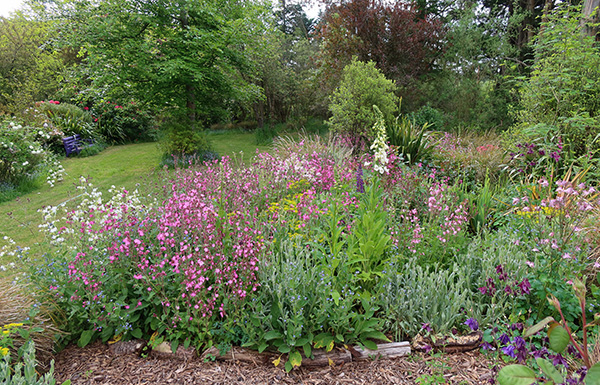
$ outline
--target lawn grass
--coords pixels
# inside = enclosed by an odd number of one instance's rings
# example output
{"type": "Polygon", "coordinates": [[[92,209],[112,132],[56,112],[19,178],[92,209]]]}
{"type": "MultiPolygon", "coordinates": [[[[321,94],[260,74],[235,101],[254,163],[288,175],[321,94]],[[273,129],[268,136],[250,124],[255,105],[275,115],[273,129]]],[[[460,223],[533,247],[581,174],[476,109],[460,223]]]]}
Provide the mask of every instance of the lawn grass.
{"type": "MultiPolygon", "coordinates": [[[[143,143],[109,147],[95,156],[83,158],[65,158],[61,162],[66,171],[63,182],[58,183],[52,188],[46,184],[34,191],[7,202],[0,203],[0,246],[4,245],[3,237],[7,236],[15,241],[19,247],[33,247],[44,239],[38,231],[38,226],[41,222],[41,214],[37,211],[45,206],[51,205],[55,206],[76,198],[80,194],[76,187],[81,176],[88,178],[92,184],[105,194],[112,185],[132,190],[138,187],[142,194],[149,190],[149,185],[161,181],[159,166],[161,154],[157,143],[143,143]]],[[[245,132],[214,132],[208,134],[214,149],[220,155],[234,155],[248,164],[257,150],[266,151],[271,147],[255,145],[254,134],[245,132]]],[[[12,261],[0,260],[1,265],[12,261]]],[[[34,248],[32,252],[39,252],[34,248]]]]}

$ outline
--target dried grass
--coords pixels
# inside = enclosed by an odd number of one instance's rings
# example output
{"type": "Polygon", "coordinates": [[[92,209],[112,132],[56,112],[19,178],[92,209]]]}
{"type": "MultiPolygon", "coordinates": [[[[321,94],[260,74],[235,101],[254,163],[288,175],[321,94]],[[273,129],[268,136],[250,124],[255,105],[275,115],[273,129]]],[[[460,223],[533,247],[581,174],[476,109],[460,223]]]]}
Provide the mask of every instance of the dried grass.
{"type": "MultiPolygon", "coordinates": [[[[21,328],[27,330],[31,330],[35,328],[42,328],[43,332],[37,332],[31,333],[31,338],[34,342],[36,347],[36,356],[41,369],[47,369],[50,360],[54,351],[55,339],[56,335],[63,333],[56,327],[54,316],[56,308],[52,303],[48,301],[40,303],[36,297],[32,285],[25,283],[21,283],[24,277],[16,275],[7,275],[0,277],[0,326],[12,323],[22,323],[28,320],[21,328]],[[29,319],[31,311],[35,306],[38,310],[37,314],[31,319],[29,319]]],[[[12,337],[16,349],[22,346],[27,341],[17,334],[13,334],[12,337]]]]}

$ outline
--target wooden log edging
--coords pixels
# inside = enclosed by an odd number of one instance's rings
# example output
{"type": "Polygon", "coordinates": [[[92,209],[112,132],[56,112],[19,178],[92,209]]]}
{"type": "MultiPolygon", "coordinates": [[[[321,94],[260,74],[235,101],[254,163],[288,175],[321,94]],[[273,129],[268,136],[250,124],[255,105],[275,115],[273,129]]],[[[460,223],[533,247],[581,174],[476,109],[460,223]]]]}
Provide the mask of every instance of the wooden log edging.
{"type": "MultiPolygon", "coordinates": [[[[337,365],[354,361],[362,361],[374,359],[387,359],[409,355],[411,351],[410,343],[405,341],[403,342],[398,342],[378,344],[378,350],[371,350],[357,346],[351,347],[348,349],[340,348],[336,348],[328,352],[322,349],[314,349],[312,359],[303,356],[302,363],[302,367],[314,367],[327,366],[332,364],[337,365]]],[[[215,359],[219,361],[233,361],[269,363],[282,355],[269,352],[260,353],[246,348],[234,347],[224,355],[220,355],[217,348],[213,347],[208,349],[201,355],[201,359],[215,359]]],[[[285,363],[285,354],[281,358],[281,363],[285,363]]]]}

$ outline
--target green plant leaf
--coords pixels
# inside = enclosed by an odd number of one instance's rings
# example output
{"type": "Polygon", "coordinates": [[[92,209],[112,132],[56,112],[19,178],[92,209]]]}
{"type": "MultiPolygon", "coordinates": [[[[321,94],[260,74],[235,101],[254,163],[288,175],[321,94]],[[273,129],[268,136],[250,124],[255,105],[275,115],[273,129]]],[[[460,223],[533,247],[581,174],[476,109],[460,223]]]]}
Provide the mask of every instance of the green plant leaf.
{"type": "Polygon", "coordinates": [[[266,349],[267,349],[268,345],[266,342],[263,342],[258,348],[258,352],[261,353],[266,349]]]}
{"type": "Polygon", "coordinates": [[[555,383],[563,383],[564,379],[560,372],[559,372],[549,360],[538,357],[536,361],[538,365],[544,374],[550,378],[555,383]]]}
{"type": "Polygon", "coordinates": [[[598,362],[592,366],[587,372],[584,382],[587,385],[600,385],[600,362],[598,362]]]}
{"type": "Polygon", "coordinates": [[[137,329],[132,330],[131,334],[133,337],[138,339],[142,337],[142,330],[139,328],[135,328],[137,329]]]}
{"type": "Polygon", "coordinates": [[[278,351],[282,353],[289,353],[291,349],[288,345],[284,344],[283,343],[280,347],[279,345],[278,351]]]}
{"type": "Polygon", "coordinates": [[[307,358],[312,358],[312,348],[310,343],[307,343],[303,345],[303,349],[304,353],[307,358]]]}
{"type": "Polygon", "coordinates": [[[363,338],[375,339],[389,342],[390,341],[388,337],[386,335],[379,331],[369,331],[362,333],[361,336],[363,338]]]}
{"type": "Polygon", "coordinates": [[[91,340],[94,333],[94,330],[87,330],[83,332],[82,333],[78,341],[78,346],[80,347],[84,347],[89,344],[91,340]]]}
{"type": "Polygon", "coordinates": [[[288,360],[285,364],[285,368],[286,372],[290,373],[289,372],[293,369],[293,367],[290,361],[288,360]]]}
{"type": "Polygon", "coordinates": [[[377,350],[378,348],[376,343],[370,340],[364,339],[360,342],[368,349],[373,350],[377,350]]]}
{"type": "Polygon", "coordinates": [[[264,335],[264,339],[267,341],[268,341],[281,337],[279,331],[273,330],[271,330],[264,335]]]}
{"type": "Polygon", "coordinates": [[[302,357],[300,353],[296,350],[291,351],[288,358],[293,367],[298,367],[300,366],[302,361],[302,357]]]}
{"type": "Polygon", "coordinates": [[[560,353],[564,351],[569,343],[570,337],[569,333],[560,325],[553,325],[548,333],[549,341],[549,345],[552,350],[558,353],[560,353]]]}
{"type": "Polygon", "coordinates": [[[555,321],[553,317],[549,316],[544,319],[536,324],[527,329],[522,337],[526,338],[536,334],[537,333],[542,330],[551,322],[555,321]]]}
{"type": "Polygon", "coordinates": [[[514,364],[506,366],[500,370],[496,379],[499,385],[528,385],[532,384],[536,382],[536,377],[535,372],[531,369],[523,365],[514,364]]]}
{"type": "Polygon", "coordinates": [[[171,343],[171,349],[172,353],[176,353],[177,349],[179,345],[179,341],[177,340],[173,340],[171,343]]]}

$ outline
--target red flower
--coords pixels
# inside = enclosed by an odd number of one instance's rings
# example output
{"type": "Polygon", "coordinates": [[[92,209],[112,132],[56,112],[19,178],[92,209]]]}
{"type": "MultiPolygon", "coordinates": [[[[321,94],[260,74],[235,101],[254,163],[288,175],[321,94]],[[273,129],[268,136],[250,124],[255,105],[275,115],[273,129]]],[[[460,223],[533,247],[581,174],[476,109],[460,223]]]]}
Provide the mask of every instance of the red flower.
{"type": "Polygon", "coordinates": [[[89,110],[89,107],[84,107],[84,110],[87,110],[85,111],[89,110]]]}

